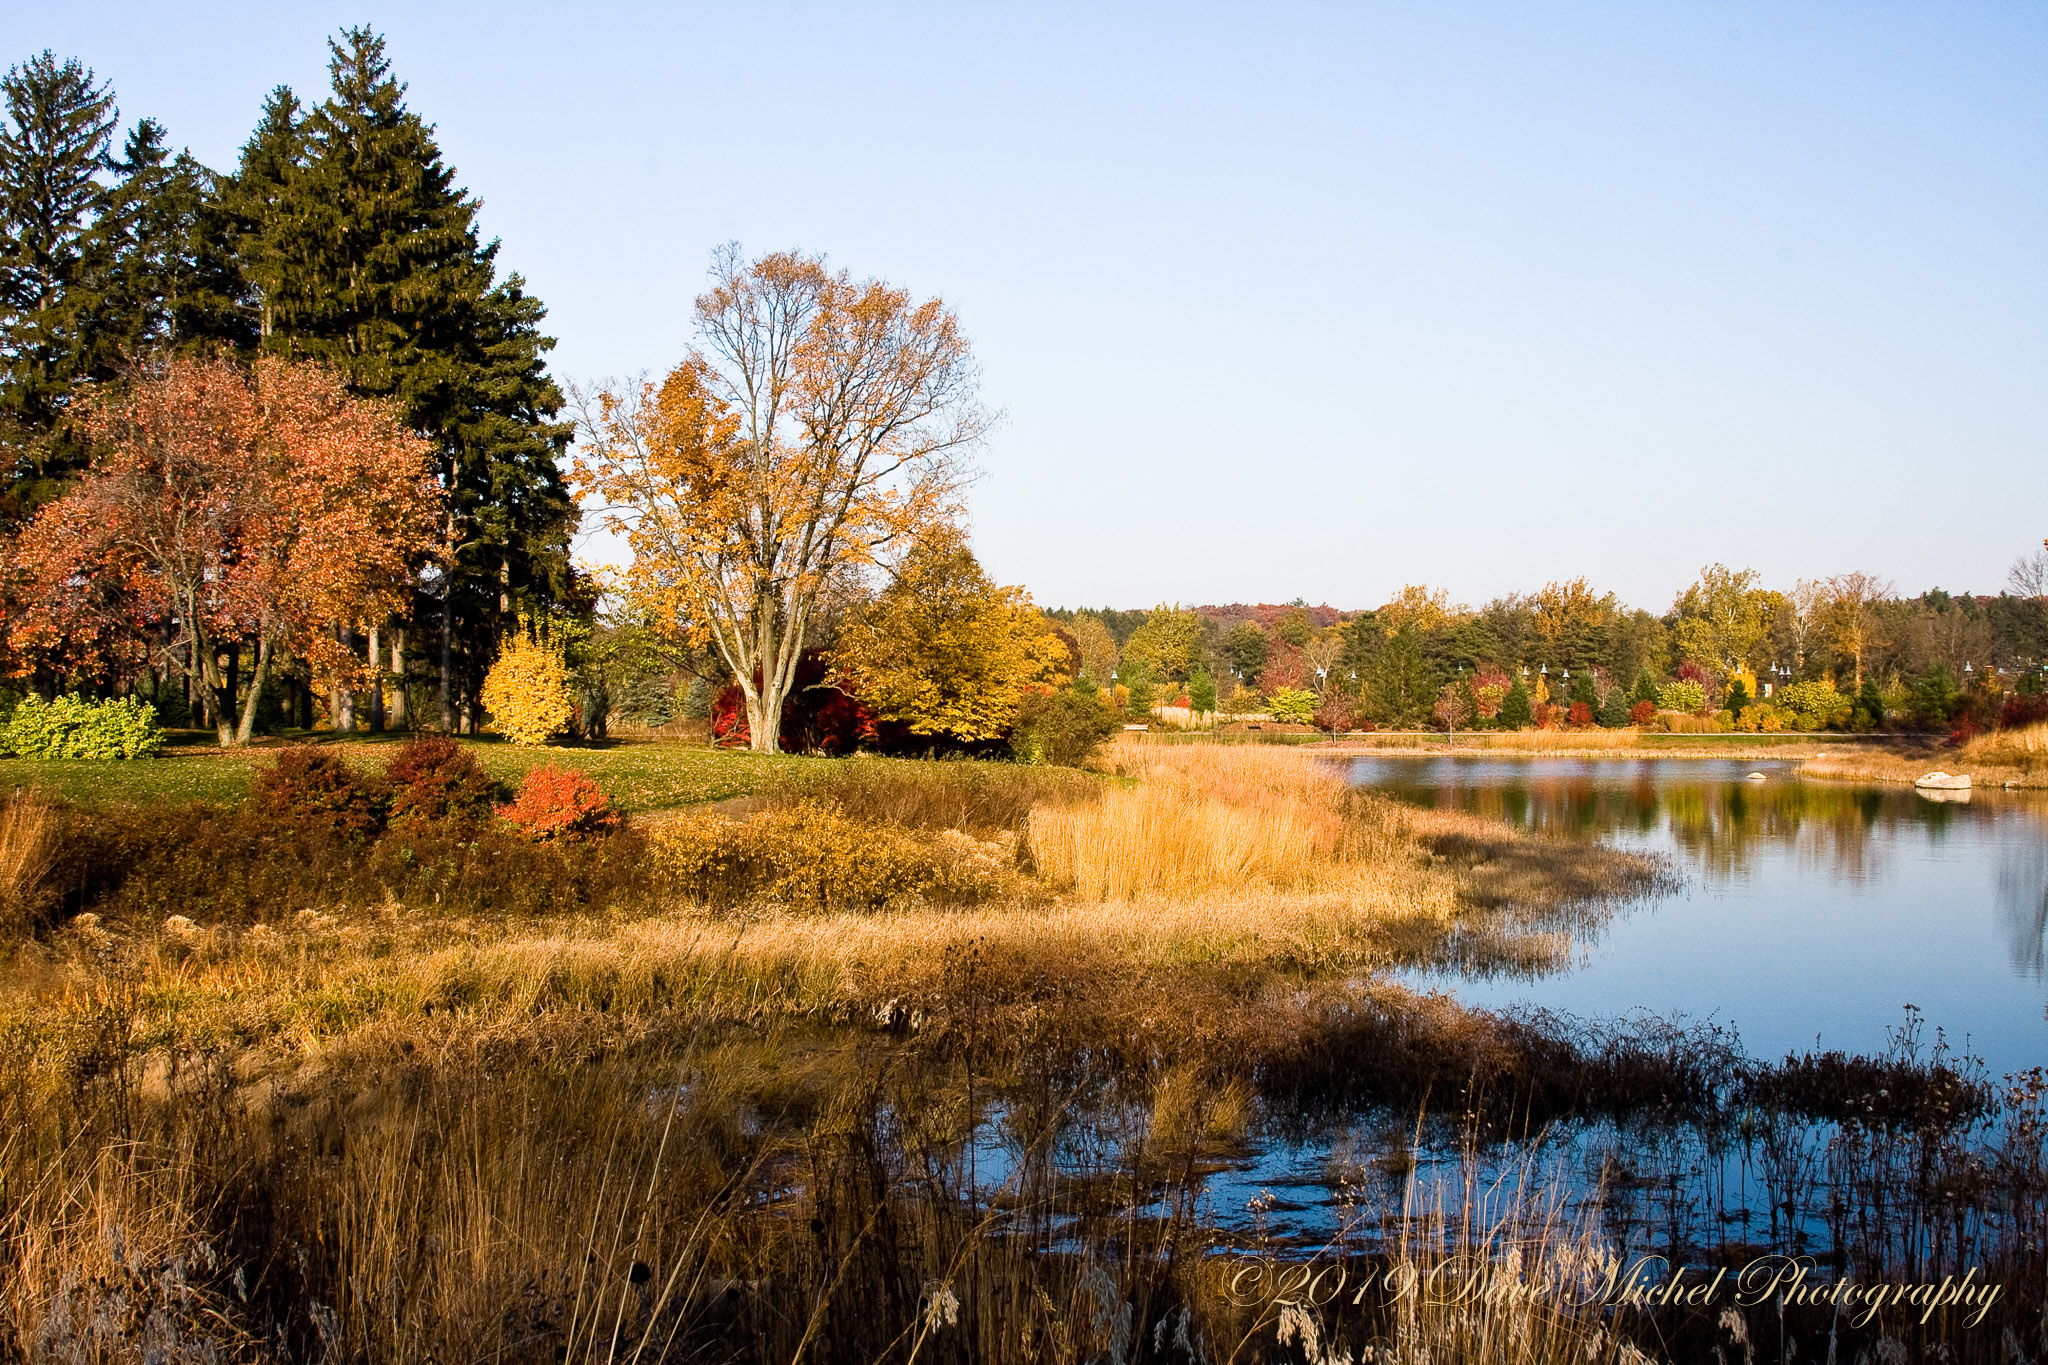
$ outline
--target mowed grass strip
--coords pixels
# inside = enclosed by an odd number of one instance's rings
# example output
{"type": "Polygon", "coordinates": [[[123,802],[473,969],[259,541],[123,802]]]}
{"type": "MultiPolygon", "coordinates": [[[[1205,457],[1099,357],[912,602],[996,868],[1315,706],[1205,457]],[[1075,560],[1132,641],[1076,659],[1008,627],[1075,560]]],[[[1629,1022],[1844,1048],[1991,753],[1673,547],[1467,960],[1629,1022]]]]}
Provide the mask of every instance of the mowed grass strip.
{"type": "MultiPolygon", "coordinates": [[[[466,741],[491,777],[515,787],[529,769],[545,764],[587,771],[628,813],[668,809],[753,794],[804,779],[807,771],[833,766],[843,761],[715,749],[683,741],[636,741],[608,745],[523,749],[497,740],[466,741]]],[[[180,744],[153,759],[118,762],[0,759],[0,791],[29,787],[81,805],[205,801],[231,805],[248,796],[254,773],[276,753],[273,744],[227,752],[203,744],[180,744]]],[[[351,763],[368,770],[379,769],[402,735],[337,739],[316,733],[308,739],[337,745],[351,763]]]]}

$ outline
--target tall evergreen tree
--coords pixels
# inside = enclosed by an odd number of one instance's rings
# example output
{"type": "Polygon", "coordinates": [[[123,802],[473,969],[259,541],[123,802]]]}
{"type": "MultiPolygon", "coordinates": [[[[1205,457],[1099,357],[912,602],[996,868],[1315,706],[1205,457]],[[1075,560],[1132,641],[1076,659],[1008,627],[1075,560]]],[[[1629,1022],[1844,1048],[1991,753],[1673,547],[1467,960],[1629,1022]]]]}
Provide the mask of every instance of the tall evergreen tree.
{"type": "Polygon", "coordinates": [[[0,125],[0,455],[6,466],[0,473],[0,520],[18,522],[61,490],[67,478],[84,464],[83,446],[61,428],[75,381],[91,374],[96,346],[94,322],[103,311],[109,250],[99,227],[108,205],[109,150],[118,122],[112,92],[74,58],[59,64],[48,50],[0,77],[0,101],[7,117],[0,125]]]}
{"type": "Polygon", "coordinates": [[[111,190],[98,235],[109,244],[110,274],[96,344],[95,374],[109,372],[130,357],[213,346],[248,347],[256,340],[247,287],[235,256],[232,225],[220,195],[220,178],[182,150],[172,156],[161,125],[146,117],[137,124],[113,170],[121,177],[111,190]]]}
{"type": "Polygon", "coordinates": [[[273,92],[228,198],[242,222],[245,268],[256,287],[265,347],[336,364],[357,391],[399,400],[411,424],[436,441],[452,514],[453,570],[430,584],[440,632],[444,707],[473,690],[519,600],[538,605],[561,602],[568,593],[568,537],[575,513],[558,466],[572,427],[556,420],[564,399],[543,365],[553,341],[538,330],[545,311],[517,275],[495,281],[496,241],[480,242],[476,222],[480,204],[456,185],[427,124],[405,106],[405,87],[391,76],[382,37],[358,27],[330,44],[333,95],[301,118],[289,90],[273,92]]]}
{"type": "Polygon", "coordinates": [[[161,125],[144,118],[132,129],[118,158],[110,153],[117,122],[112,92],[74,59],[60,64],[47,52],[9,71],[0,84],[7,120],[0,127],[0,394],[1,522],[21,520],[58,493],[85,462],[85,449],[63,422],[80,380],[110,379],[139,356],[222,342],[233,345],[253,339],[242,301],[243,288],[210,172],[185,152],[172,153],[161,125]]]}

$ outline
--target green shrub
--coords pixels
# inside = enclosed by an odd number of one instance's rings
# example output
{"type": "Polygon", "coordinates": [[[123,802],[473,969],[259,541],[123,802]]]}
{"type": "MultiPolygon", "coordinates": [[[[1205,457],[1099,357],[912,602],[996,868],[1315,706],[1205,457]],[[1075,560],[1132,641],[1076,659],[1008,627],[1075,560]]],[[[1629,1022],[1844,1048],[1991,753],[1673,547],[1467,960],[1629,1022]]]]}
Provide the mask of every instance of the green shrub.
{"type": "Polygon", "coordinates": [[[1207,670],[1198,667],[1189,674],[1188,687],[1191,709],[1198,713],[1212,712],[1216,709],[1217,691],[1215,680],[1207,670]]]}
{"type": "Polygon", "coordinates": [[[1597,723],[1604,728],[1624,728],[1631,724],[1631,704],[1629,691],[1617,685],[1610,689],[1605,700],[1601,702],[1596,713],[1597,723]]]}
{"type": "Polygon", "coordinates": [[[681,703],[681,714],[687,719],[705,721],[710,718],[714,700],[713,691],[708,681],[700,676],[692,679],[681,703]]]}
{"type": "Polygon", "coordinates": [[[1855,706],[1853,699],[1840,693],[1829,683],[1818,681],[1793,682],[1775,690],[1772,701],[1781,711],[1791,712],[1799,730],[1810,731],[1848,724],[1855,706]]]}
{"type": "Polygon", "coordinates": [[[1504,730],[1516,730],[1526,728],[1533,724],[1534,714],[1530,692],[1521,680],[1515,680],[1503,698],[1497,717],[1498,726],[1504,730]]]}
{"type": "Polygon", "coordinates": [[[1657,703],[1660,699],[1660,691],[1655,678],[1648,668],[1640,670],[1629,694],[1630,704],[1644,702],[1657,703]]]}
{"type": "Polygon", "coordinates": [[[1316,694],[1310,690],[1297,688],[1279,688],[1267,698],[1267,710],[1275,721],[1304,723],[1312,723],[1317,707],[1316,694]]]}
{"type": "Polygon", "coordinates": [[[1096,695],[1084,695],[1070,688],[1049,692],[1029,692],[1022,698],[1010,740],[1011,752],[1019,762],[1079,767],[1117,728],[1117,719],[1096,695]]]}
{"type": "Polygon", "coordinates": [[[1694,715],[1705,711],[1706,699],[1704,688],[1697,681],[1679,680],[1661,687],[1658,700],[1662,709],[1694,715]]]}
{"type": "Polygon", "coordinates": [[[47,703],[33,693],[21,700],[4,730],[4,746],[9,752],[25,758],[56,759],[124,760],[154,756],[166,741],[151,704],[137,697],[91,703],[72,693],[47,703]]]}

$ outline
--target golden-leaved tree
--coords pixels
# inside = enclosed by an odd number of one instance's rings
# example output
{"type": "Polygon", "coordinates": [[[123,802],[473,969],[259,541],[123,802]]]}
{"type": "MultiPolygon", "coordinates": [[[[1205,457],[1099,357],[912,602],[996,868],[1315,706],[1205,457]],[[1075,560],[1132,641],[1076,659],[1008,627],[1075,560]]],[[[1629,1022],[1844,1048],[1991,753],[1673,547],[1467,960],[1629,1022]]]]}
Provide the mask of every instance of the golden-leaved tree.
{"type": "Polygon", "coordinates": [[[601,507],[604,525],[626,536],[635,556],[622,584],[632,606],[672,633],[714,648],[743,691],[753,748],[776,752],[784,702],[825,594],[946,518],[964,473],[962,460],[987,429],[988,417],[976,400],[979,372],[954,314],[937,299],[917,301],[901,289],[828,271],[820,258],[785,251],[749,263],[730,245],[714,255],[713,287],[695,301],[700,346],[659,385],[613,386],[585,398],[575,473],[579,498],[601,507]]]}
{"type": "Polygon", "coordinates": [[[880,718],[902,722],[915,734],[975,742],[999,738],[1010,731],[1027,688],[1061,682],[1070,656],[1047,619],[1021,588],[997,586],[986,574],[954,528],[939,525],[923,534],[898,566],[890,585],[848,619],[832,657],[849,690],[880,718]]]}
{"type": "Polygon", "coordinates": [[[1673,607],[1678,617],[1674,640],[1681,653],[1705,664],[1724,676],[1751,672],[1757,650],[1766,638],[1774,618],[1786,604],[1785,595],[1758,587],[1760,576],[1753,570],[1732,571],[1719,563],[1703,568],[1699,579],[1678,597],[1673,607]]]}
{"type": "Polygon", "coordinates": [[[1156,681],[1183,680],[1199,661],[1203,630],[1203,621],[1196,612],[1162,604],[1156,607],[1132,635],[1122,651],[1123,662],[1129,667],[1143,669],[1156,681]]]}

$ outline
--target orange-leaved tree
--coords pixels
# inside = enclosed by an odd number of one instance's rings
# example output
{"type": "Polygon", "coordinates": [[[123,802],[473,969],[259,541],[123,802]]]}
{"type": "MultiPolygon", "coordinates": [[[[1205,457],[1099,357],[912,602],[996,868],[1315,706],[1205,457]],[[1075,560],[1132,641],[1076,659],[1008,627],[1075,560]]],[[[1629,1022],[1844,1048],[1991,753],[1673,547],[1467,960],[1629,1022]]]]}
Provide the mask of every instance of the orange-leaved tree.
{"type": "Polygon", "coordinates": [[[819,257],[779,252],[749,263],[730,245],[714,256],[713,287],[695,301],[700,347],[661,382],[591,393],[583,404],[576,477],[579,497],[602,507],[605,525],[628,538],[635,557],[623,584],[631,604],[671,631],[715,648],[742,690],[754,749],[777,752],[783,706],[822,600],[893,545],[905,544],[949,515],[967,451],[983,436],[989,419],[976,400],[979,373],[954,315],[938,299],[920,301],[882,282],[828,271],[819,257]]]}
{"type": "Polygon", "coordinates": [[[297,656],[323,676],[353,682],[361,664],[336,636],[339,628],[360,628],[402,608],[406,586],[423,562],[439,553],[440,494],[432,477],[430,444],[405,428],[389,403],[352,397],[336,374],[322,367],[267,357],[246,368],[225,358],[178,358],[137,367],[125,384],[87,398],[81,428],[96,449],[92,465],[71,492],[41,510],[16,544],[12,565],[17,606],[8,635],[19,656],[89,666],[111,651],[141,649],[190,678],[210,703],[223,747],[249,741],[265,680],[286,656],[297,656]],[[239,722],[226,711],[221,647],[251,642],[256,659],[239,722]]]}

